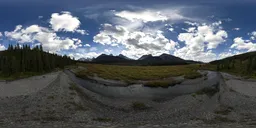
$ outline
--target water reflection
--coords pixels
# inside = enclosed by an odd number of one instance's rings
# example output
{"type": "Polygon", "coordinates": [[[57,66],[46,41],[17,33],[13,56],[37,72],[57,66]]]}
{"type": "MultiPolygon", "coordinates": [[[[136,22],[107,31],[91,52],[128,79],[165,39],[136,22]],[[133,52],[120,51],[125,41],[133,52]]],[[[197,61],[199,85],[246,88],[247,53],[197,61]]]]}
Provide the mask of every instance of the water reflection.
{"type": "Polygon", "coordinates": [[[206,87],[216,86],[218,83],[218,77],[217,73],[210,71],[209,70],[207,75],[208,79],[204,80],[203,79],[197,82],[187,81],[172,87],[164,88],[155,88],[145,87],[141,84],[137,84],[131,85],[127,87],[120,87],[106,86],[101,84],[95,83],[76,77],[71,71],[67,70],[64,72],[67,73],[71,78],[74,81],[78,84],[91,91],[100,94],[104,96],[118,98],[162,98],[173,97],[181,95],[193,93],[206,87]],[[194,84],[189,84],[192,83],[194,84]]]}

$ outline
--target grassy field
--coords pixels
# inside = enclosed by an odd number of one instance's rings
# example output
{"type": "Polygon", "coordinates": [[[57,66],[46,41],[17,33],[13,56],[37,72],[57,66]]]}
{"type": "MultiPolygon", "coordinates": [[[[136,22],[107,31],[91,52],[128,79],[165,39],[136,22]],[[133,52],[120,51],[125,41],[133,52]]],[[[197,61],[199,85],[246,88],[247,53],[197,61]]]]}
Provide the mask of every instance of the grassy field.
{"type": "Polygon", "coordinates": [[[90,64],[85,64],[79,63],[78,66],[82,67],[86,67],[86,69],[78,72],[75,74],[79,77],[85,78],[88,76],[92,76],[96,75],[99,77],[107,79],[118,80],[128,81],[135,80],[159,80],[165,78],[171,77],[180,76],[184,75],[184,77],[190,79],[194,79],[202,76],[201,75],[201,74],[196,71],[201,67],[198,65],[189,65],[169,66],[124,66],[110,65],[90,64]]]}

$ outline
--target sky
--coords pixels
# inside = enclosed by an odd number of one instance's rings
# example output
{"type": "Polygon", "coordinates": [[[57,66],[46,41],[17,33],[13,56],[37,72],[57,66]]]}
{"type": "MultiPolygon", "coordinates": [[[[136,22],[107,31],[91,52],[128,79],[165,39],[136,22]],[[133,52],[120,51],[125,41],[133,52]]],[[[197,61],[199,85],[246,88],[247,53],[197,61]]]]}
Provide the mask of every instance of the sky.
{"type": "Polygon", "coordinates": [[[103,0],[88,0],[84,1],[78,0],[0,0],[0,50],[6,50],[9,44],[28,44],[32,47],[38,45],[42,45],[44,50],[49,52],[63,55],[66,54],[76,59],[83,58],[91,58],[99,56],[101,54],[110,54],[117,55],[122,54],[135,60],[143,55],[151,54],[156,56],[167,53],[184,59],[207,62],[246,52],[256,51],[256,19],[255,14],[256,0],[250,0],[156,0],[113,0],[109,1],[103,0]]]}

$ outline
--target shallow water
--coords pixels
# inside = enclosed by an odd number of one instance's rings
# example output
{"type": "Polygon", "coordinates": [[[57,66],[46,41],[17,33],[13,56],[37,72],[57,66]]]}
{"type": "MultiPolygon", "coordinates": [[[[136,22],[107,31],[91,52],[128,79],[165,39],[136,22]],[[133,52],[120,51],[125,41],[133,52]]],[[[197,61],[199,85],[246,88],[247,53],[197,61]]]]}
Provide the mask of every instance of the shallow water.
{"type": "Polygon", "coordinates": [[[187,94],[193,93],[202,89],[206,87],[209,87],[218,85],[219,76],[216,72],[208,71],[207,75],[208,79],[207,80],[203,80],[203,78],[202,78],[196,82],[193,80],[189,80],[185,82],[172,87],[164,88],[155,88],[145,87],[141,84],[137,84],[131,85],[127,87],[119,87],[107,86],[100,84],[96,83],[76,77],[71,71],[67,70],[65,70],[65,74],[66,72],[71,78],[74,81],[78,84],[91,91],[108,97],[119,98],[169,98],[182,95],[187,94]]]}

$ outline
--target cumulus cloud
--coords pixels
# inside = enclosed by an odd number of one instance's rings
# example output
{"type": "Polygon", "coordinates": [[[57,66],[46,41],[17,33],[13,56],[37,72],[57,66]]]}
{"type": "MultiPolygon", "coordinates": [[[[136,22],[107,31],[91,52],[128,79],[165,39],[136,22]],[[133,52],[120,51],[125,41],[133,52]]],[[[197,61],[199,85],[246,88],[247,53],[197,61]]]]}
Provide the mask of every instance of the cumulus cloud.
{"type": "Polygon", "coordinates": [[[114,46],[119,45],[116,43],[121,43],[126,36],[127,38],[128,33],[128,31],[125,27],[118,25],[114,26],[110,24],[103,24],[102,27],[103,30],[98,34],[95,37],[94,35],[93,41],[97,43],[99,43],[103,45],[110,45],[114,46]]]}
{"type": "Polygon", "coordinates": [[[248,35],[252,36],[250,38],[251,40],[255,40],[256,36],[256,31],[254,31],[248,34],[248,35]]]}
{"type": "Polygon", "coordinates": [[[187,59],[208,62],[217,58],[216,54],[212,52],[212,48],[213,49],[217,48],[220,44],[225,42],[225,40],[228,36],[227,32],[223,30],[218,30],[220,29],[219,24],[220,26],[221,22],[215,22],[215,23],[208,25],[204,24],[200,25],[196,24],[192,24],[196,26],[195,27],[191,27],[185,30],[188,31],[184,33],[180,33],[178,36],[178,40],[185,43],[185,46],[175,51],[174,54],[175,55],[182,58],[187,59]]]}
{"type": "Polygon", "coordinates": [[[46,51],[54,52],[59,51],[63,49],[77,48],[81,43],[81,40],[77,39],[73,39],[66,37],[61,37],[57,36],[57,34],[51,30],[47,28],[36,25],[32,25],[27,27],[24,27],[20,25],[16,26],[15,30],[10,32],[6,31],[5,34],[5,36],[20,43],[41,43],[43,47],[46,51]]]}
{"type": "Polygon", "coordinates": [[[94,37],[94,42],[99,43],[105,45],[115,46],[120,44],[121,45],[125,48],[121,53],[131,58],[138,58],[142,55],[149,54],[158,55],[164,53],[168,53],[172,50],[174,50],[177,43],[173,41],[168,39],[164,36],[162,31],[159,30],[154,32],[150,31],[144,32],[146,31],[140,31],[136,30],[130,31],[126,27],[118,25],[115,26],[110,24],[105,24],[102,31],[94,37]]]}
{"type": "Polygon", "coordinates": [[[104,52],[108,54],[109,54],[113,51],[110,49],[104,49],[104,52]]]}
{"type": "Polygon", "coordinates": [[[51,16],[50,23],[53,30],[57,32],[58,31],[59,31],[76,32],[85,35],[83,34],[87,34],[85,30],[77,29],[79,28],[81,23],[77,17],[72,16],[70,12],[63,12],[61,13],[53,13],[51,16]]]}
{"type": "Polygon", "coordinates": [[[33,25],[25,27],[21,25],[17,25],[14,31],[7,31],[4,33],[6,37],[12,40],[14,40],[20,43],[33,43],[32,47],[33,46],[36,45],[41,44],[46,51],[55,52],[62,50],[73,49],[75,49],[79,47],[82,47],[82,42],[81,40],[76,38],[62,37],[58,36],[56,32],[64,31],[65,32],[76,32],[82,34],[87,34],[86,30],[79,29],[81,23],[80,22],[77,17],[72,16],[70,12],[64,12],[60,13],[53,13],[49,22],[51,24],[51,28],[44,27],[37,25],[33,25]]]}
{"type": "Polygon", "coordinates": [[[243,53],[238,51],[233,52],[230,50],[229,52],[225,52],[221,53],[218,55],[218,59],[222,59],[232,56],[237,55],[243,53]]]}
{"type": "Polygon", "coordinates": [[[6,47],[4,45],[0,44],[0,51],[6,50],[6,47]]]}
{"type": "MultiPolygon", "coordinates": [[[[217,47],[221,44],[225,42],[228,35],[226,31],[221,28],[222,21],[215,22],[211,24],[202,24],[190,22],[187,21],[186,24],[189,24],[191,27],[183,30],[187,31],[178,35],[178,42],[184,42],[185,46],[179,49],[179,43],[165,37],[164,32],[159,29],[147,29],[146,25],[143,29],[132,28],[128,27],[119,25],[104,24],[101,31],[96,35],[94,37],[94,42],[99,43],[103,45],[107,45],[114,46],[120,45],[124,47],[123,51],[121,53],[131,58],[135,59],[141,56],[146,54],[159,55],[163,53],[167,53],[174,52],[174,56],[175,55],[182,58],[207,62],[214,60],[219,57],[211,50],[218,48],[217,47]]],[[[164,27],[169,27],[168,25],[164,27]]]]}
{"type": "Polygon", "coordinates": [[[241,37],[238,37],[234,39],[234,43],[232,44],[230,48],[231,48],[239,50],[240,50],[255,51],[256,49],[256,43],[253,43],[249,40],[245,40],[241,37]]]}
{"type": "Polygon", "coordinates": [[[185,46],[185,47],[182,48],[177,50],[177,51],[174,52],[174,55],[180,57],[184,59],[191,60],[199,61],[204,62],[209,62],[213,60],[216,60],[217,59],[217,55],[210,50],[208,51],[202,51],[204,50],[199,51],[195,50],[191,50],[190,48],[185,46]]]}
{"type": "Polygon", "coordinates": [[[89,52],[74,52],[67,55],[73,58],[73,56],[76,60],[82,58],[94,58],[100,55],[101,54],[103,53],[89,52]]]}
{"type": "Polygon", "coordinates": [[[90,47],[92,48],[88,47],[79,47],[81,48],[74,49],[68,50],[70,51],[65,51],[66,54],[70,56],[76,58],[74,59],[87,58],[89,59],[94,58],[104,53],[104,51],[98,51],[96,47],[90,47]]]}
{"type": "Polygon", "coordinates": [[[86,44],[83,46],[87,47],[91,47],[91,45],[90,44],[86,44]]]}

